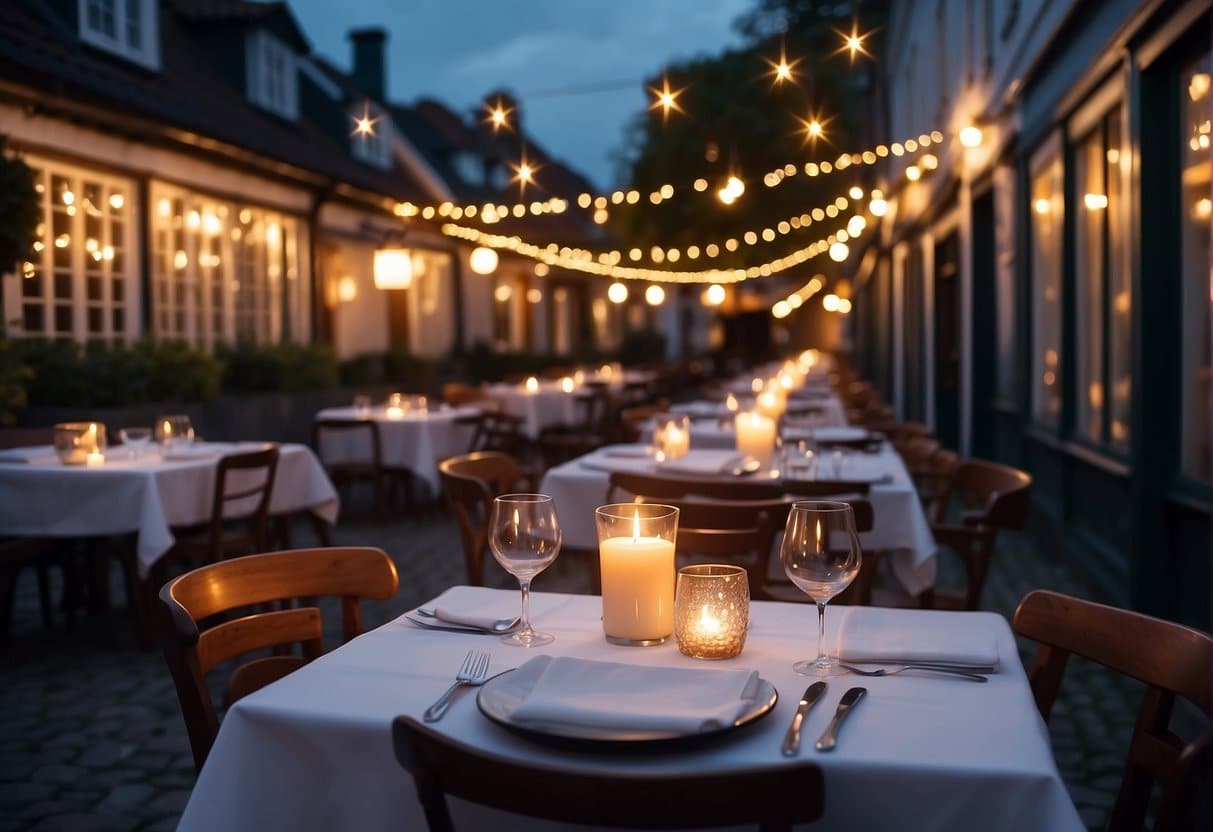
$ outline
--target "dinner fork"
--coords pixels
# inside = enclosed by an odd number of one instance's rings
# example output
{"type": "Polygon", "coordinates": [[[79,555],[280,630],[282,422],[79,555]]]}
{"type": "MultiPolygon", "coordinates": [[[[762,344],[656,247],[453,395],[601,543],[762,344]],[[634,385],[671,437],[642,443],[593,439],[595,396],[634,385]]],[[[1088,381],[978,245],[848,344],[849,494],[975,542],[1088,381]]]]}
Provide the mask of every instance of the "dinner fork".
{"type": "Polygon", "coordinates": [[[926,664],[912,664],[896,665],[871,669],[863,668],[839,661],[839,666],[859,675],[871,677],[880,677],[894,675],[909,670],[915,670],[947,674],[977,682],[988,682],[987,677],[978,673],[971,672],[954,667],[926,664]]]}
{"type": "Polygon", "coordinates": [[[490,657],[487,652],[469,651],[457,673],[456,680],[443,694],[439,699],[424,712],[423,716],[424,722],[434,722],[441,718],[449,707],[454,692],[461,687],[474,687],[483,684],[486,680],[490,657]]]}

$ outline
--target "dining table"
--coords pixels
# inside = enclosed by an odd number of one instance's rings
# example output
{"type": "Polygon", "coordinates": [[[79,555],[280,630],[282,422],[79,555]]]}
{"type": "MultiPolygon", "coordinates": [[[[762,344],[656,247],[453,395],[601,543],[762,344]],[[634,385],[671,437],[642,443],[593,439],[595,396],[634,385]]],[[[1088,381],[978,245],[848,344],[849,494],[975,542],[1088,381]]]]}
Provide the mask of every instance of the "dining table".
{"type": "MultiPolygon", "coordinates": [[[[814,478],[822,481],[869,482],[868,500],[874,513],[874,528],[859,535],[863,548],[885,550],[895,576],[906,591],[915,596],[935,585],[937,546],[915,485],[899,455],[888,442],[880,441],[873,453],[848,450],[821,451],[814,478]]],[[[606,446],[547,470],[539,490],[553,498],[560,519],[565,546],[585,550],[597,550],[598,542],[593,510],[607,502],[610,474],[614,471],[660,475],[663,471],[680,479],[690,474],[729,481],[782,481],[782,472],[774,468],[738,475],[735,466],[742,464],[742,456],[724,454],[719,450],[692,450],[683,461],[658,465],[646,444],[606,446]],[[692,461],[701,458],[722,460],[711,470],[690,466],[692,461]]],[[[779,565],[772,559],[772,575],[783,575],[779,565]]],[[[619,494],[612,501],[630,501],[634,495],[619,494]]]]}
{"type": "MultiPolygon", "coordinates": [[[[669,409],[669,413],[688,416],[690,424],[690,447],[695,448],[730,448],[736,446],[735,413],[727,403],[701,400],[673,404],[669,409]]],[[[813,416],[793,415],[793,419],[805,420],[812,418],[815,426],[828,427],[843,427],[848,425],[845,409],[838,397],[830,393],[817,398],[795,402],[792,406],[794,414],[797,406],[802,404],[813,409],[813,416]]],[[[641,429],[641,441],[648,441],[652,435],[652,423],[641,429]]],[[[808,437],[807,431],[800,436],[808,437]]]]}
{"type": "Polygon", "coordinates": [[[527,389],[525,384],[514,384],[500,383],[489,385],[485,390],[487,396],[503,411],[521,419],[520,431],[529,439],[536,439],[545,428],[575,424],[581,419],[579,395],[586,395],[589,388],[581,387],[564,388],[559,381],[540,380],[533,389],[527,389]]]}
{"type": "MultiPolygon", "coordinates": [[[[0,535],[45,538],[97,537],[135,533],[136,562],[141,577],[146,577],[154,564],[172,547],[175,539],[172,529],[210,521],[218,462],[223,455],[264,448],[265,442],[197,442],[175,450],[162,452],[158,447],[111,446],[101,466],[65,465],[50,446],[0,450],[0,535]]],[[[339,497],[315,454],[304,444],[282,443],[269,509],[270,516],[308,511],[329,524],[337,522],[339,497]]]]}
{"type": "MultiPolygon", "coordinates": [[[[394,411],[382,406],[368,408],[342,407],[326,408],[316,413],[315,420],[372,420],[379,428],[382,463],[388,467],[405,468],[425,483],[435,496],[442,492],[437,465],[445,459],[468,452],[476,428],[472,421],[481,411],[475,406],[452,407],[443,404],[435,407],[394,411]]],[[[320,459],[326,464],[368,461],[372,453],[370,437],[366,431],[322,432],[319,444],[320,459]]]]}
{"type": "MultiPolygon", "coordinates": [[[[420,717],[449,685],[469,649],[489,654],[489,682],[482,688],[461,691],[435,729],[455,740],[511,759],[575,770],[636,774],[734,771],[745,767],[813,762],[822,769],[825,815],[809,828],[832,830],[1078,830],[1084,827],[1061,779],[1007,620],[995,613],[831,607],[826,617],[826,643],[843,653],[877,648],[987,654],[992,661],[984,684],[937,673],[906,673],[874,679],[848,674],[827,678],[825,694],[804,720],[798,757],[783,756],[780,746],[803,690],[816,679],[796,674],[791,665],[815,651],[816,612],[812,604],[757,602],[750,604],[748,636],[740,656],[710,663],[682,655],[673,639],[653,647],[610,645],[602,633],[600,596],[534,592],[531,599],[532,622],[556,639],[540,650],[514,647],[493,636],[421,629],[403,616],[356,638],[236,703],[228,710],[180,820],[180,830],[420,830],[426,828],[411,778],[394,757],[390,723],[397,715],[420,717]],[[663,739],[522,727],[520,711],[500,713],[502,685],[543,661],[539,654],[587,669],[581,685],[611,678],[594,674],[695,672],[711,686],[738,672],[767,683],[763,702],[750,716],[701,736],[697,727],[678,729],[663,739]],[[813,748],[843,696],[854,685],[868,691],[843,726],[835,749],[824,753],[813,748]]],[[[458,585],[424,605],[487,615],[517,614],[518,592],[458,585]]],[[[453,801],[455,828],[548,830],[570,828],[453,801]]],[[[727,801],[724,794],[692,797],[727,801]]]]}

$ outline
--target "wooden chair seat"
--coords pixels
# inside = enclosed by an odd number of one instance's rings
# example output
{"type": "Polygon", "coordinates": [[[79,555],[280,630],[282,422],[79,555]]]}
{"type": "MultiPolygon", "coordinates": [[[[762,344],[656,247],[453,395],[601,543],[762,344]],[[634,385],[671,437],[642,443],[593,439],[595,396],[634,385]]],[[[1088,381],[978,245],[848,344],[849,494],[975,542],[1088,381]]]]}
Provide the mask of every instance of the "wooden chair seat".
{"type": "Polygon", "coordinates": [[[1208,812],[1210,775],[1213,771],[1213,733],[1208,727],[1191,739],[1179,735],[1171,726],[1176,697],[1186,699],[1208,719],[1213,716],[1213,636],[1179,624],[1045,590],[1036,590],[1027,595],[1016,610],[1012,626],[1016,633],[1039,644],[1027,674],[1040,715],[1048,722],[1070,654],[1079,655],[1147,685],[1127,752],[1127,763],[1108,826],[1109,830],[1143,830],[1153,807],[1155,832],[1173,832],[1203,828],[1196,817],[1208,812]]]}
{"type": "Polygon", "coordinates": [[[323,629],[320,610],[312,605],[316,597],[333,596],[341,599],[343,639],[347,641],[362,632],[360,599],[386,600],[395,594],[399,581],[395,566],[382,550],[371,548],[319,548],[260,554],[209,564],[168,581],[160,591],[160,636],[186,724],[196,767],[200,772],[218,733],[219,720],[204,677],[212,668],[253,651],[301,645],[301,656],[283,652],[242,663],[233,671],[226,686],[230,703],[280,678],[321,654],[323,629]],[[203,627],[203,622],[250,609],[259,610],[203,627]],[[282,605],[301,600],[310,605],[264,611],[264,605],[282,605]]]}
{"type": "Polygon", "coordinates": [[[824,803],[823,775],[815,763],[805,762],[728,771],[672,775],[652,773],[621,774],[600,768],[587,772],[570,771],[566,765],[535,763],[507,757],[454,740],[404,715],[393,720],[392,731],[395,756],[412,777],[431,832],[454,832],[446,800],[447,795],[489,807],[536,818],[616,828],[647,829],[694,829],[756,823],[762,832],[791,831],[793,824],[808,823],[821,817],[824,803]]]}

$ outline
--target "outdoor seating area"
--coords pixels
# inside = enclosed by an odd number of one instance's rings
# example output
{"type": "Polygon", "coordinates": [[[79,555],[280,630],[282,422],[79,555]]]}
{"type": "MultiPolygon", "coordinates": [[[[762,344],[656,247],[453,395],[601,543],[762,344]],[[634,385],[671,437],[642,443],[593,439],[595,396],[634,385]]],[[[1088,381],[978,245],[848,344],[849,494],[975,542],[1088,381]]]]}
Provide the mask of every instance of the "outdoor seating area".
{"type": "Polygon", "coordinates": [[[0,4],[0,792],[0,831],[752,829],[1197,831],[1213,827],[1213,150],[1213,0],[1012,2],[739,0],[394,4],[285,0],[13,0],[0,4]]]}

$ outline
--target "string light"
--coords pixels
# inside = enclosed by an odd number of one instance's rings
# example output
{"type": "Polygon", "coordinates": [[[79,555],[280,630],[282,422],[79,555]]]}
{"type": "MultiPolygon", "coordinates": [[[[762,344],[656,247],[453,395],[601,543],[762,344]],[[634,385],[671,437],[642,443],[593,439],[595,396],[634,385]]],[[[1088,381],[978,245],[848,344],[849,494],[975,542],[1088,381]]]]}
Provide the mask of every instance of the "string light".
{"type": "Polygon", "coordinates": [[[654,94],[655,99],[649,110],[661,109],[663,121],[667,120],[671,110],[680,113],[684,112],[677,100],[677,96],[683,92],[685,88],[672,90],[669,85],[668,77],[663,77],[661,87],[650,87],[650,91],[654,94]]]}
{"type": "MultiPolygon", "coordinates": [[[[803,173],[810,177],[829,175],[857,165],[873,165],[891,153],[895,156],[901,156],[907,153],[915,153],[936,144],[942,143],[944,136],[940,131],[933,131],[889,145],[882,144],[860,152],[842,153],[833,161],[808,162],[803,165],[803,173]]],[[[770,186],[774,187],[786,180],[789,176],[786,165],[771,170],[763,178],[764,182],[770,180],[770,186]]],[[[801,120],[809,131],[809,122],[801,120]]]]}
{"type": "MultiPolygon", "coordinates": [[[[518,165],[514,166],[515,175],[513,181],[519,182],[520,193],[525,191],[526,186],[535,182],[534,177],[537,167],[529,163],[524,152],[518,165]]],[[[514,216],[523,216],[518,210],[521,207],[524,214],[526,206],[520,203],[513,207],[514,216]]]]}
{"type": "Polygon", "coordinates": [[[354,123],[354,128],[350,135],[356,135],[364,138],[374,136],[375,134],[375,125],[380,119],[380,117],[371,117],[369,102],[364,102],[364,108],[361,116],[351,116],[354,123]]]}
{"type": "Polygon", "coordinates": [[[804,59],[798,58],[790,62],[788,61],[785,48],[781,46],[779,59],[777,62],[763,56],[763,60],[771,67],[771,75],[773,79],[773,85],[779,85],[786,81],[795,82],[795,67],[804,59]]]}
{"type": "Polygon", "coordinates": [[[848,52],[851,62],[853,63],[857,54],[861,54],[870,57],[870,54],[864,46],[864,41],[870,33],[860,33],[856,24],[853,25],[849,33],[836,29],[835,32],[843,38],[843,45],[833,54],[839,54],[843,52],[848,52]]]}
{"type": "Polygon", "coordinates": [[[960,142],[964,147],[972,149],[980,146],[983,140],[983,134],[981,129],[975,125],[970,124],[960,129],[958,137],[960,142]]]}
{"type": "Polygon", "coordinates": [[[493,105],[486,105],[486,109],[488,114],[485,120],[491,125],[494,133],[496,133],[502,128],[513,130],[508,119],[509,115],[513,112],[513,108],[508,108],[503,105],[502,101],[499,97],[493,105]]]}

